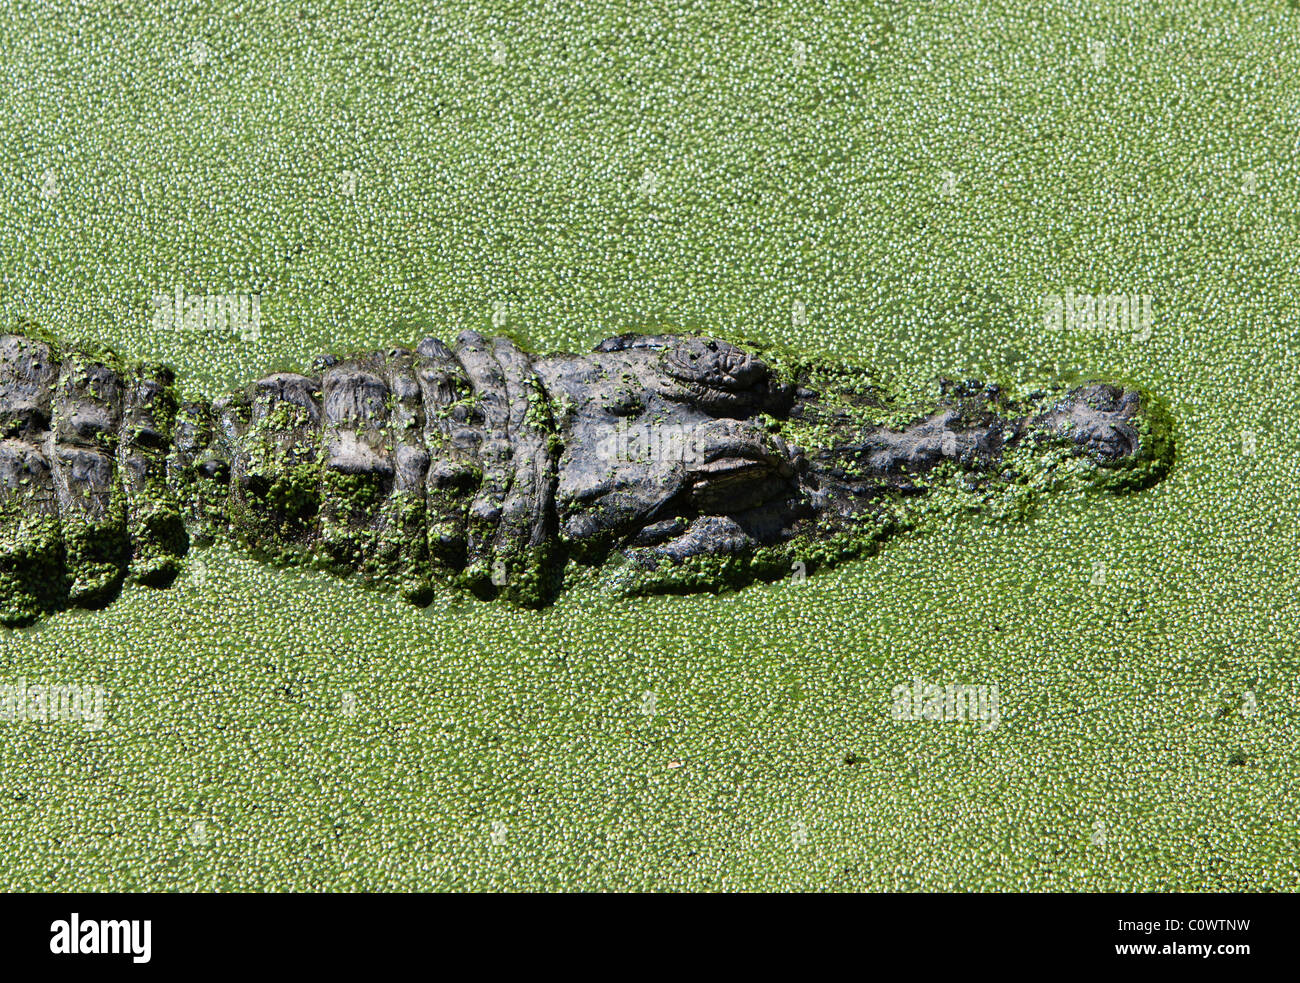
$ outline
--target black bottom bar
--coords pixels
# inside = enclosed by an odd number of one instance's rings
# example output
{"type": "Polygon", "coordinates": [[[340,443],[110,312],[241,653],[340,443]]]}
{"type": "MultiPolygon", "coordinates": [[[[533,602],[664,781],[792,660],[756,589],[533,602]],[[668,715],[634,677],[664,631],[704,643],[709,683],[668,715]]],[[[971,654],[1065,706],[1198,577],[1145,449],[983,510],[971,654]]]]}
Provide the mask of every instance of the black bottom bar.
{"type": "Polygon", "coordinates": [[[948,895],[678,898],[374,895],[12,895],[1,897],[0,939],[6,971],[22,970],[123,975],[184,970],[284,972],[404,971],[422,965],[433,978],[458,966],[496,972],[516,961],[529,973],[550,965],[670,968],[683,959],[697,970],[709,956],[729,963],[729,976],[740,966],[792,956],[807,970],[849,962],[869,976],[886,967],[923,974],[1064,968],[1226,974],[1291,963],[1296,899],[1286,895],[948,895]]]}

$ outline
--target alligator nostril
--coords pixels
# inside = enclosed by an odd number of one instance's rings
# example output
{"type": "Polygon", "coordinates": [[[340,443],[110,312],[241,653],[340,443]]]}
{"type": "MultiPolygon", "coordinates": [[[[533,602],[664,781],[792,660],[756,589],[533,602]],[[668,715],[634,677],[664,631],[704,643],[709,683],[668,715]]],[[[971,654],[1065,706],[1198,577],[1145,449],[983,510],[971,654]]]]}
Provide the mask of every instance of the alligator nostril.
{"type": "Polygon", "coordinates": [[[229,467],[226,462],[214,459],[206,459],[198,467],[199,473],[205,478],[223,483],[229,480],[229,467]]]}

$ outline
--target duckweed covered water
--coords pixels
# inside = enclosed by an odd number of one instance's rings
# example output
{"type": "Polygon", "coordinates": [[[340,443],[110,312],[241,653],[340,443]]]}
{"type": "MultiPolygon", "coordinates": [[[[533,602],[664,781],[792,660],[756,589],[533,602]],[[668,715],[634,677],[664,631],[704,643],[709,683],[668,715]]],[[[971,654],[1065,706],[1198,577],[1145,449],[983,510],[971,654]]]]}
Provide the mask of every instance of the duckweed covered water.
{"type": "Polygon", "coordinates": [[[1027,524],[953,521],[926,535],[894,539],[876,558],[728,595],[614,601],[595,575],[541,613],[442,595],[425,611],[322,574],[270,569],[222,546],[192,553],[172,590],[128,589],[115,604],[0,635],[0,683],[105,686],[106,725],[0,723],[0,884],[7,889],[1294,889],[1297,885],[1297,393],[1298,9],[1264,2],[1176,8],[1071,2],[1028,11],[1009,3],[610,5],[440,3],[421,13],[379,4],[303,4],[275,19],[235,5],[100,3],[63,14],[20,3],[0,12],[1,315],[174,364],[183,387],[208,395],[276,367],[306,367],[312,356],[476,329],[505,331],[536,349],[585,348],[619,331],[687,329],[860,360],[897,379],[999,378],[1020,386],[1071,374],[1133,381],[1167,398],[1178,425],[1178,464],[1162,485],[1130,496],[1051,501],[1027,524]],[[897,693],[918,684],[997,686],[997,721],[894,720],[897,693]],[[1066,294],[1150,299],[1151,322],[1043,317],[1066,294]],[[194,321],[163,318],[159,297],[223,297],[194,321]]]}

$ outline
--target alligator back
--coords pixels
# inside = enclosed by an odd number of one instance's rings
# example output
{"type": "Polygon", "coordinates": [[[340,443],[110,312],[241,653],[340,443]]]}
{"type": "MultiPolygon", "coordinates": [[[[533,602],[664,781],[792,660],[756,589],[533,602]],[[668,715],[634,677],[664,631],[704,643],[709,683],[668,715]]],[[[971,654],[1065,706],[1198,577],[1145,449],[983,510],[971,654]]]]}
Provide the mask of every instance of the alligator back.
{"type": "Polygon", "coordinates": [[[427,601],[434,580],[455,580],[468,588],[492,585],[493,575],[519,601],[539,588],[553,525],[549,519],[555,472],[549,418],[528,357],[502,338],[489,343],[467,331],[453,351],[432,338],[413,350],[397,348],[345,358],[319,358],[316,375],[273,373],[209,404],[179,401],[171,372],[163,366],[123,364],[112,352],[80,349],[17,334],[0,337],[0,623],[19,625],[66,606],[95,607],[112,600],[127,578],[156,587],[171,583],[189,546],[227,533],[260,557],[275,562],[308,562],[392,587],[413,601],[427,601]]]}

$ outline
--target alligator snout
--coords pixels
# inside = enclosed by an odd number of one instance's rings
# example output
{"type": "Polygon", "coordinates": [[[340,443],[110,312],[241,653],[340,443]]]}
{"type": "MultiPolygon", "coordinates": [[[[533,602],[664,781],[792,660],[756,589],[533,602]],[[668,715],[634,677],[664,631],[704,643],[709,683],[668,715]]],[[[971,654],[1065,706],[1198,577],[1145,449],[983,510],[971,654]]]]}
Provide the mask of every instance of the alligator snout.
{"type": "Polygon", "coordinates": [[[1101,464],[1116,464],[1139,453],[1141,443],[1136,424],[1141,405],[1141,396],[1136,392],[1105,384],[1094,384],[1075,391],[1051,417],[1051,423],[1057,433],[1074,441],[1092,458],[1101,464]]]}

